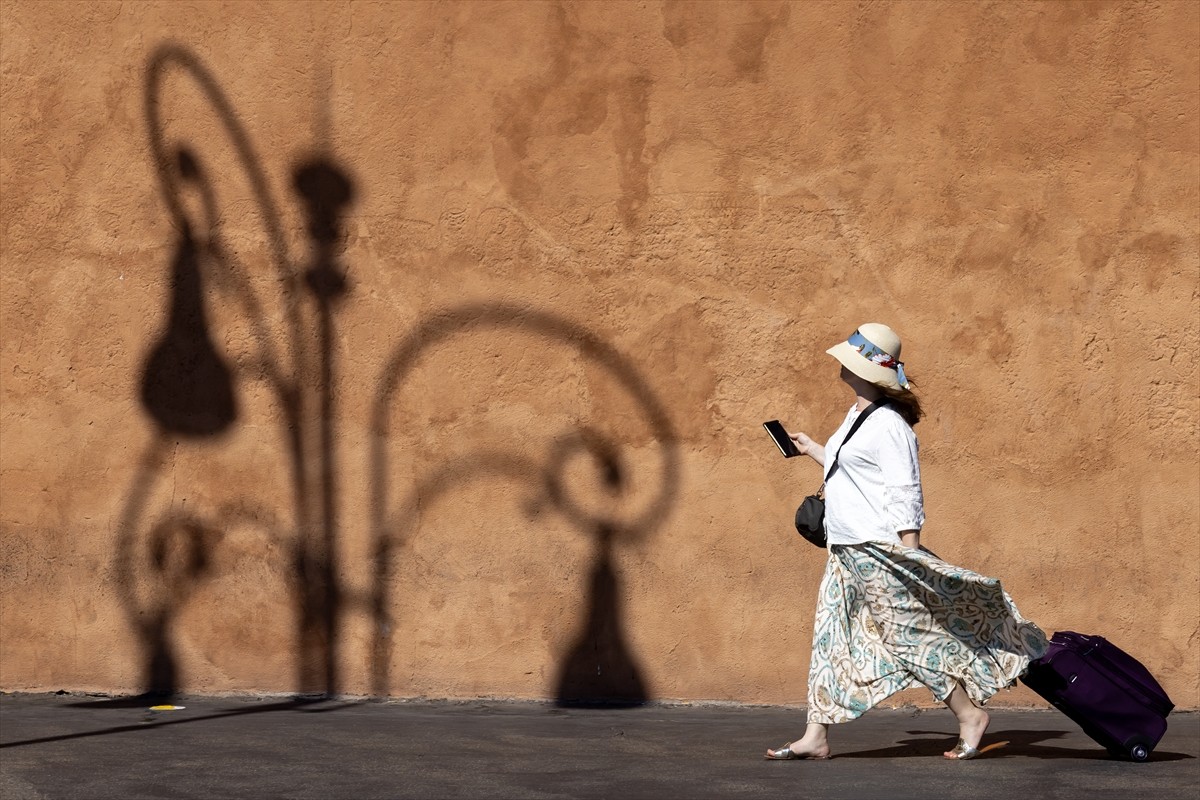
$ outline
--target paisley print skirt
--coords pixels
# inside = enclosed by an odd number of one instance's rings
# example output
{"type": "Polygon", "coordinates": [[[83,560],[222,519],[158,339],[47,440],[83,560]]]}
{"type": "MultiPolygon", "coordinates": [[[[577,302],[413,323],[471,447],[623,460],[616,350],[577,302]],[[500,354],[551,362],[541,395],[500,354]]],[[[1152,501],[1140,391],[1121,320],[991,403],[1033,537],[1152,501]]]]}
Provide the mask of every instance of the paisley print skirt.
{"type": "Polygon", "coordinates": [[[1042,629],[1024,619],[998,580],[953,566],[925,551],[884,543],[869,543],[847,546],[831,545],[817,604],[808,691],[808,722],[831,724],[853,720],[894,693],[923,683],[939,701],[946,699],[959,681],[979,706],[1001,689],[1012,685],[1031,661],[1045,653],[1048,643],[1042,629]]]}

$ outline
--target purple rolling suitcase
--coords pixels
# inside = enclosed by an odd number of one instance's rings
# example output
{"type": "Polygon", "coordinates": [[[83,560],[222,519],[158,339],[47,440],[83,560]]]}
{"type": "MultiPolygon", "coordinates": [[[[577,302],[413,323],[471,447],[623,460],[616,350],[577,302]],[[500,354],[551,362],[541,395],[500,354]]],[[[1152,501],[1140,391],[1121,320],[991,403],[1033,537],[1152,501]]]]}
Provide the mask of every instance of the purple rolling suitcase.
{"type": "Polygon", "coordinates": [[[1141,663],[1101,637],[1063,631],[1055,633],[1044,656],[1030,664],[1023,682],[1074,721],[1090,736],[1116,756],[1144,762],[1167,730],[1166,717],[1174,706],[1162,688],[1141,663]]]}

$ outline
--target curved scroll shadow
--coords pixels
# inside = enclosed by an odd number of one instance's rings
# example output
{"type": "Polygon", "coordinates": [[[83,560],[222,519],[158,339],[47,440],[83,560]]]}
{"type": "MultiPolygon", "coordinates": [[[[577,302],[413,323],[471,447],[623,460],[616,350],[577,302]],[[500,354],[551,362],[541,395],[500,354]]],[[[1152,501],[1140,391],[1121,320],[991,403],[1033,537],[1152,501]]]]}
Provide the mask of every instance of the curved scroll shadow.
{"type": "Polygon", "coordinates": [[[234,523],[256,527],[274,543],[285,541],[281,525],[263,510],[239,505],[214,509],[207,513],[171,508],[149,521],[148,535],[141,539],[135,534],[147,524],[148,496],[162,475],[172,444],[160,434],[149,443],[143,453],[118,522],[115,560],[115,589],[142,650],[141,697],[172,697],[182,690],[183,682],[174,644],[174,625],[191,595],[213,576],[212,559],[225,533],[234,523]]]}
{"type": "Polygon", "coordinates": [[[376,624],[372,660],[373,694],[388,695],[391,617],[390,576],[396,548],[415,525],[418,506],[481,475],[501,475],[527,484],[535,495],[535,505],[546,504],[560,513],[575,527],[594,539],[597,548],[588,591],[586,625],[565,656],[555,685],[558,703],[636,704],[649,699],[641,671],[622,633],[619,576],[611,558],[612,543],[645,537],[668,515],[679,483],[679,457],[675,433],[665,409],[634,367],[614,348],[582,326],[551,313],[511,304],[479,304],[447,309],[420,323],[395,349],[380,380],[372,417],[371,508],[375,561],[372,608],[376,624]],[[596,462],[607,486],[614,494],[629,486],[615,445],[586,427],[559,441],[545,462],[497,453],[463,459],[434,471],[422,480],[394,510],[389,499],[388,464],[388,412],[395,396],[422,356],[454,336],[506,330],[530,333],[573,348],[614,377],[637,403],[662,453],[655,495],[631,520],[587,510],[573,500],[561,476],[569,459],[582,450],[596,462]]]}

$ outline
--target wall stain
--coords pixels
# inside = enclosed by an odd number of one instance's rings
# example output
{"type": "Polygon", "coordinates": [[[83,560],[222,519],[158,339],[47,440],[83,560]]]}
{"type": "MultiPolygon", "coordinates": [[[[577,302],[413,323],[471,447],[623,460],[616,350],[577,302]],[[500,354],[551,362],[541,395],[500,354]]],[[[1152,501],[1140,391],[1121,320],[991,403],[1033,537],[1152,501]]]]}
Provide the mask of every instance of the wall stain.
{"type": "Polygon", "coordinates": [[[621,195],[618,201],[618,208],[627,227],[632,228],[636,226],[639,211],[644,207],[649,195],[649,165],[645,159],[646,134],[651,81],[645,75],[628,80],[614,95],[618,111],[618,118],[613,134],[614,147],[618,157],[621,195]]]}
{"type": "Polygon", "coordinates": [[[789,4],[737,3],[696,3],[683,0],[672,0],[663,4],[663,36],[679,51],[689,82],[693,81],[701,86],[730,86],[744,82],[755,83],[764,81],[763,70],[767,41],[773,32],[786,26],[790,12],[789,4]]]}
{"type": "Polygon", "coordinates": [[[618,213],[628,229],[637,226],[649,192],[646,138],[652,80],[628,65],[614,63],[611,44],[577,26],[567,8],[560,4],[554,8],[547,36],[553,47],[541,77],[519,80],[495,99],[493,155],[497,173],[512,199],[522,206],[537,206],[543,198],[543,183],[552,180],[532,145],[543,139],[600,135],[606,124],[610,126],[611,144],[616,156],[619,195],[616,200],[618,213]]]}
{"type": "Polygon", "coordinates": [[[1092,234],[1086,234],[1076,239],[1076,250],[1085,275],[1093,275],[1103,270],[1112,257],[1113,245],[1113,240],[1111,236],[1100,236],[1092,234]]]}
{"type": "Polygon", "coordinates": [[[1079,30],[1092,24],[1114,4],[1093,1],[1088,2],[1063,2],[1042,6],[1039,10],[1039,22],[1023,37],[1023,43],[1029,52],[1041,63],[1058,66],[1068,62],[1074,57],[1072,39],[1080,40],[1079,30]]]}
{"type": "Polygon", "coordinates": [[[541,199],[542,186],[527,161],[530,157],[529,146],[533,140],[548,135],[568,136],[593,134],[608,117],[606,90],[597,76],[588,74],[589,66],[603,60],[602,48],[596,38],[586,36],[572,23],[564,6],[560,4],[555,7],[547,36],[554,44],[543,76],[534,79],[517,81],[512,89],[496,98],[493,154],[498,173],[512,197],[519,202],[529,204],[541,199]]]}
{"type": "Polygon", "coordinates": [[[1004,321],[1003,312],[997,308],[986,314],[977,314],[968,322],[957,327],[950,341],[952,350],[961,355],[983,353],[992,364],[999,365],[1007,361],[1014,351],[1014,338],[1009,328],[1004,321]]]}
{"type": "Polygon", "coordinates": [[[1014,219],[981,225],[970,232],[953,260],[953,271],[958,274],[987,271],[998,272],[1009,272],[1019,268],[1017,264],[1019,255],[1029,242],[1037,240],[1043,227],[1043,220],[1037,212],[1027,211],[1017,214],[1014,219]]]}
{"type": "Polygon", "coordinates": [[[1130,259],[1137,268],[1133,275],[1145,291],[1153,293],[1161,287],[1163,282],[1181,262],[1180,253],[1183,249],[1183,239],[1178,235],[1157,231],[1152,231],[1137,238],[1128,245],[1127,250],[1130,259]]]}

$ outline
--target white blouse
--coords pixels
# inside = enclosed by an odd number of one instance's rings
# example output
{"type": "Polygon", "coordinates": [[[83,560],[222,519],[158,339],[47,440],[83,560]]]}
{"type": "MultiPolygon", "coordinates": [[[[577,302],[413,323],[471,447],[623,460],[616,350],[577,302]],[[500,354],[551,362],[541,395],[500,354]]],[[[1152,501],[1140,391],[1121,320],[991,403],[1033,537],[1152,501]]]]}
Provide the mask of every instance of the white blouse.
{"type": "MultiPolygon", "coordinates": [[[[885,405],[872,412],[841,451],[838,470],[825,485],[825,528],[829,545],[857,544],[870,541],[900,543],[899,532],[922,529],[925,519],[918,458],[918,441],[913,429],[895,410],[885,405]]],[[[826,475],[848,431],[860,414],[856,405],[851,408],[842,424],[825,445],[826,475]]]]}

